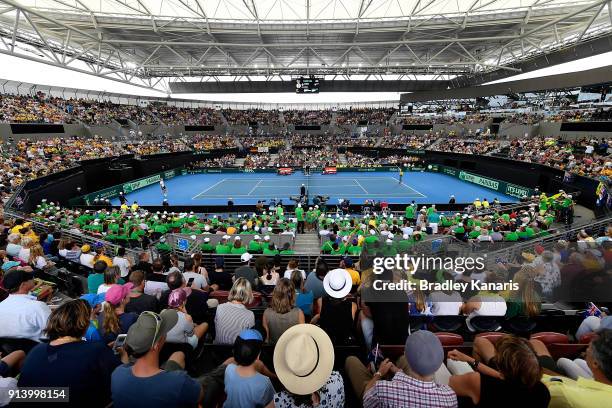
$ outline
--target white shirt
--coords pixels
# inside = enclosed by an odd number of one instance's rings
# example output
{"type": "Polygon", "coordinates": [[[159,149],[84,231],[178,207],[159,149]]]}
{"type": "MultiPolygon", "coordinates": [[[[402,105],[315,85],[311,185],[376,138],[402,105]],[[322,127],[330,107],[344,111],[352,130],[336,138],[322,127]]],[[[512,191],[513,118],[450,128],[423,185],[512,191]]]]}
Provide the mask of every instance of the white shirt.
{"type": "Polygon", "coordinates": [[[109,290],[112,285],[102,284],[98,287],[97,294],[104,294],[109,290]]]}
{"type": "MultiPolygon", "coordinates": [[[[287,269],[284,273],[283,277],[289,279],[291,279],[291,275],[294,270],[294,269],[287,269]]],[[[306,274],[304,270],[295,269],[296,270],[300,272],[304,281],[306,278],[306,274]]]]}
{"type": "Polygon", "coordinates": [[[32,296],[19,294],[11,294],[4,301],[0,302],[0,333],[0,337],[19,338],[25,338],[37,341],[43,336],[43,331],[46,327],[51,310],[45,303],[37,300],[32,296]]]}
{"type": "Polygon", "coordinates": [[[25,262],[29,262],[30,254],[30,249],[28,248],[21,248],[21,249],[18,254],[17,257],[18,258],[25,262]]]}
{"type": "Polygon", "coordinates": [[[191,287],[195,289],[205,289],[208,285],[206,281],[202,275],[198,273],[194,272],[184,272],[183,275],[185,279],[186,282],[193,278],[194,279],[192,284],[191,287]]]}
{"type": "Polygon", "coordinates": [[[120,275],[121,277],[125,277],[128,275],[129,271],[129,263],[127,259],[125,258],[117,256],[113,258],[112,263],[115,266],[119,267],[120,271],[120,275]]]}
{"type": "Polygon", "coordinates": [[[194,335],[194,326],[193,322],[189,322],[186,318],[184,313],[179,311],[177,314],[178,318],[177,324],[167,333],[166,342],[171,343],[188,343],[188,338],[194,335]]]}
{"type": "Polygon", "coordinates": [[[147,281],[146,280],[145,285],[144,293],[149,295],[154,296],[159,299],[162,292],[169,290],[169,289],[168,285],[164,282],[151,281],[147,281]]]}
{"type": "Polygon", "coordinates": [[[434,315],[443,316],[454,315],[458,315],[461,307],[463,305],[463,301],[460,294],[454,291],[449,294],[447,294],[441,291],[435,291],[430,294],[429,299],[432,304],[431,309],[431,313],[434,315]]]}
{"type": "Polygon", "coordinates": [[[85,266],[92,267],[93,267],[93,260],[95,256],[95,255],[87,253],[82,253],[80,256],[80,263],[85,266]]]}
{"type": "Polygon", "coordinates": [[[41,256],[38,256],[36,259],[36,268],[38,269],[42,269],[46,267],[47,266],[47,262],[45,257],[41,256]]]}

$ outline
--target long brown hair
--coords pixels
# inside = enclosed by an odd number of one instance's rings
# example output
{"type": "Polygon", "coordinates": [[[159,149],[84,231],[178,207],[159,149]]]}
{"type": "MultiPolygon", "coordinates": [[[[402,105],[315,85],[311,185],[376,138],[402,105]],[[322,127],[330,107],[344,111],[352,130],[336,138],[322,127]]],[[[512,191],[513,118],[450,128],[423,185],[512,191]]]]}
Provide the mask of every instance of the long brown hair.
{"type": "Polygon", "coordinates": [[[536,354],[528,340],[517,336],[510,335],[506,335],[499,340],[496,344],[496,350],[495,361],[499,370],[506,381],[521,384],[529,389],[534,387],[542,378],[542,369],[536,354]]]}
{"type": "Polygon", "coordinates": [[[121,304],[115,306],[108,302],[103,302],[103,322],[102,326],[105,333],[118,333],[120,329],[119,320],[116,310],[121,304]]]}
{"type": "Polygon", "coordinates": [[[280,314],[284,314],[288,312],[293,309],[295,302],[295,287],[290,280],[285,278],[281,278],[278,282],[274,289],[272,293],[271,304],[271,309],[280,314]]]}
{"type": "Polygon", "coordinates": [[[540,297],[536,291],[534,278],[537,274],[537,271],[532,266],[526,265],[514,275],[514,281],[518,284],[519,288],[517,295],[520,297],[520,300],[523,304],[523,308],[524,312],[528,317],[532,318],[539,315],[541,307],[541,301],[540,297]]]}

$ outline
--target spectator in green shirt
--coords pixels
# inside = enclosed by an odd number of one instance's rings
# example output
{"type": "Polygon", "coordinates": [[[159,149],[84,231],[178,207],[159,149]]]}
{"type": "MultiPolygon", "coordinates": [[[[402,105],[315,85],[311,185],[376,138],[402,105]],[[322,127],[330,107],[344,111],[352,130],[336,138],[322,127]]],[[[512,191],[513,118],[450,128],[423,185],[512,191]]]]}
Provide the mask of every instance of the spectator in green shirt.
{"type": "Polygon", "coordinates": [[[215,249],[215,253],[218,254],[230,254],[231,252],[231,247],[229,247],[227,243],[228,237],[226,234],[216,246],[215,249]]]}
{"type": "Polygon", "coordinates": [[[262,253],[263,249],[263,247],[261,243],[261,238],[259,235],[255,235],[248,245],[248,252],[252,254],[257,254],[262,253]]]}
{"type": "Polygon", "coordinates": [[[321,252],[325,254],[329,254],[331,253],[333,249],[333,245],[335,242],[335,237],[332,235],[330,235],[328,240],[324,242],[324,243],[321,248],[321,252]]]}
{"type": "Polygon", "coordinates": [[[204,240],[205,241],[201,244],[200,249],[202,253],[211,253],[215,252],[215,248],[210,244],[210,239],[209,237],[205,237],[204,240]]]}
{"type": "Polygon", "coordinates": [[[356,238],[354,238],[351,243],[347,249],[347,252],[351,255],[358,255],[360,254],[362,250],[361,246],[358,245],[358,239],[356,238]]]}
{"type": "Polygon", "coordinates": [[[166,238],[162,236],[159,241],[159,242],[156,246],[157,249],[161,251],[165,251],[169,252],[172,250],[171,246],[166,243],[166,238]]]}
{"type": "Polygon", "coordinates": [[[234,244],[231,250],[231,254],[240,254],[240,255],[248,251],[247,250],[242,244],[240,236],[236,236],[234,239],[234,244]]]}
{"type": "Polygon", "coordinates": [[[270,242],[267,246],[265,246],[263,251],[263,255],[274,255],[279,254],[279,252],[276,248],[274,244],[275,243],[270,242]]]}
{"type": "Polygon", "coordinates": [[[415,218],[415,213],[416,207],[415,209],[415,204],[411,204],[405,208],[405,217],[409,220],[414,220],[415,218]]]}

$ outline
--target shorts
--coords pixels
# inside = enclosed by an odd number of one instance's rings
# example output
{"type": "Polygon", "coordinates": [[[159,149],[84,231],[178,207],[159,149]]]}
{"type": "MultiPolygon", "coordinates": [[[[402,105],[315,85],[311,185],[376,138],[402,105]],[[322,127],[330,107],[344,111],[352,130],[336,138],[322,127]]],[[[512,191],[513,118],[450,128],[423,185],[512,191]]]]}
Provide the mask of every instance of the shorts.
{"type": "Polygon", "coordinates": [[[10,377],[11,375],[11,369],[7,363],[3,361],[0,361],[0,377],[10,377]]]}
{"type": "Polygon", "coordinates": [[[161,365],[161,368],[166,371],[183,371],[184,369],[176,362],[172,360],[167,360],[166,362],[161,365]]]}

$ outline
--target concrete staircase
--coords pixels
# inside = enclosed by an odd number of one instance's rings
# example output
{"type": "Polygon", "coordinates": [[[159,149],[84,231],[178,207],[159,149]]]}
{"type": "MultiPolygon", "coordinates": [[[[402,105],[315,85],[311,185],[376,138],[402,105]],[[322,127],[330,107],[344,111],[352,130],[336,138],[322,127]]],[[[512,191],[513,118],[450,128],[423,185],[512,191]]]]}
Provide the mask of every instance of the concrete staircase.
{"type": "Polygon", "coordinates": [[[346,166],[348,162],[347,163],[346,155],[344,154],[339,154],[338,157],[338,164],[345,166],[346,166]]]}
{"type": "Polygon", "coordinates": [[[316,232],[307,232],[304,234],[297,234],[295,239],[294,250],[296,253],[303,254],[303,253],[316,254],[320,252],[320,242],[316,232]]]}
{"type": "Polygon", "coordinates": [[[245,159],[246,158],[236,158],[234,164],[235,167],[242,167],[244,163],[245,159]]]}

